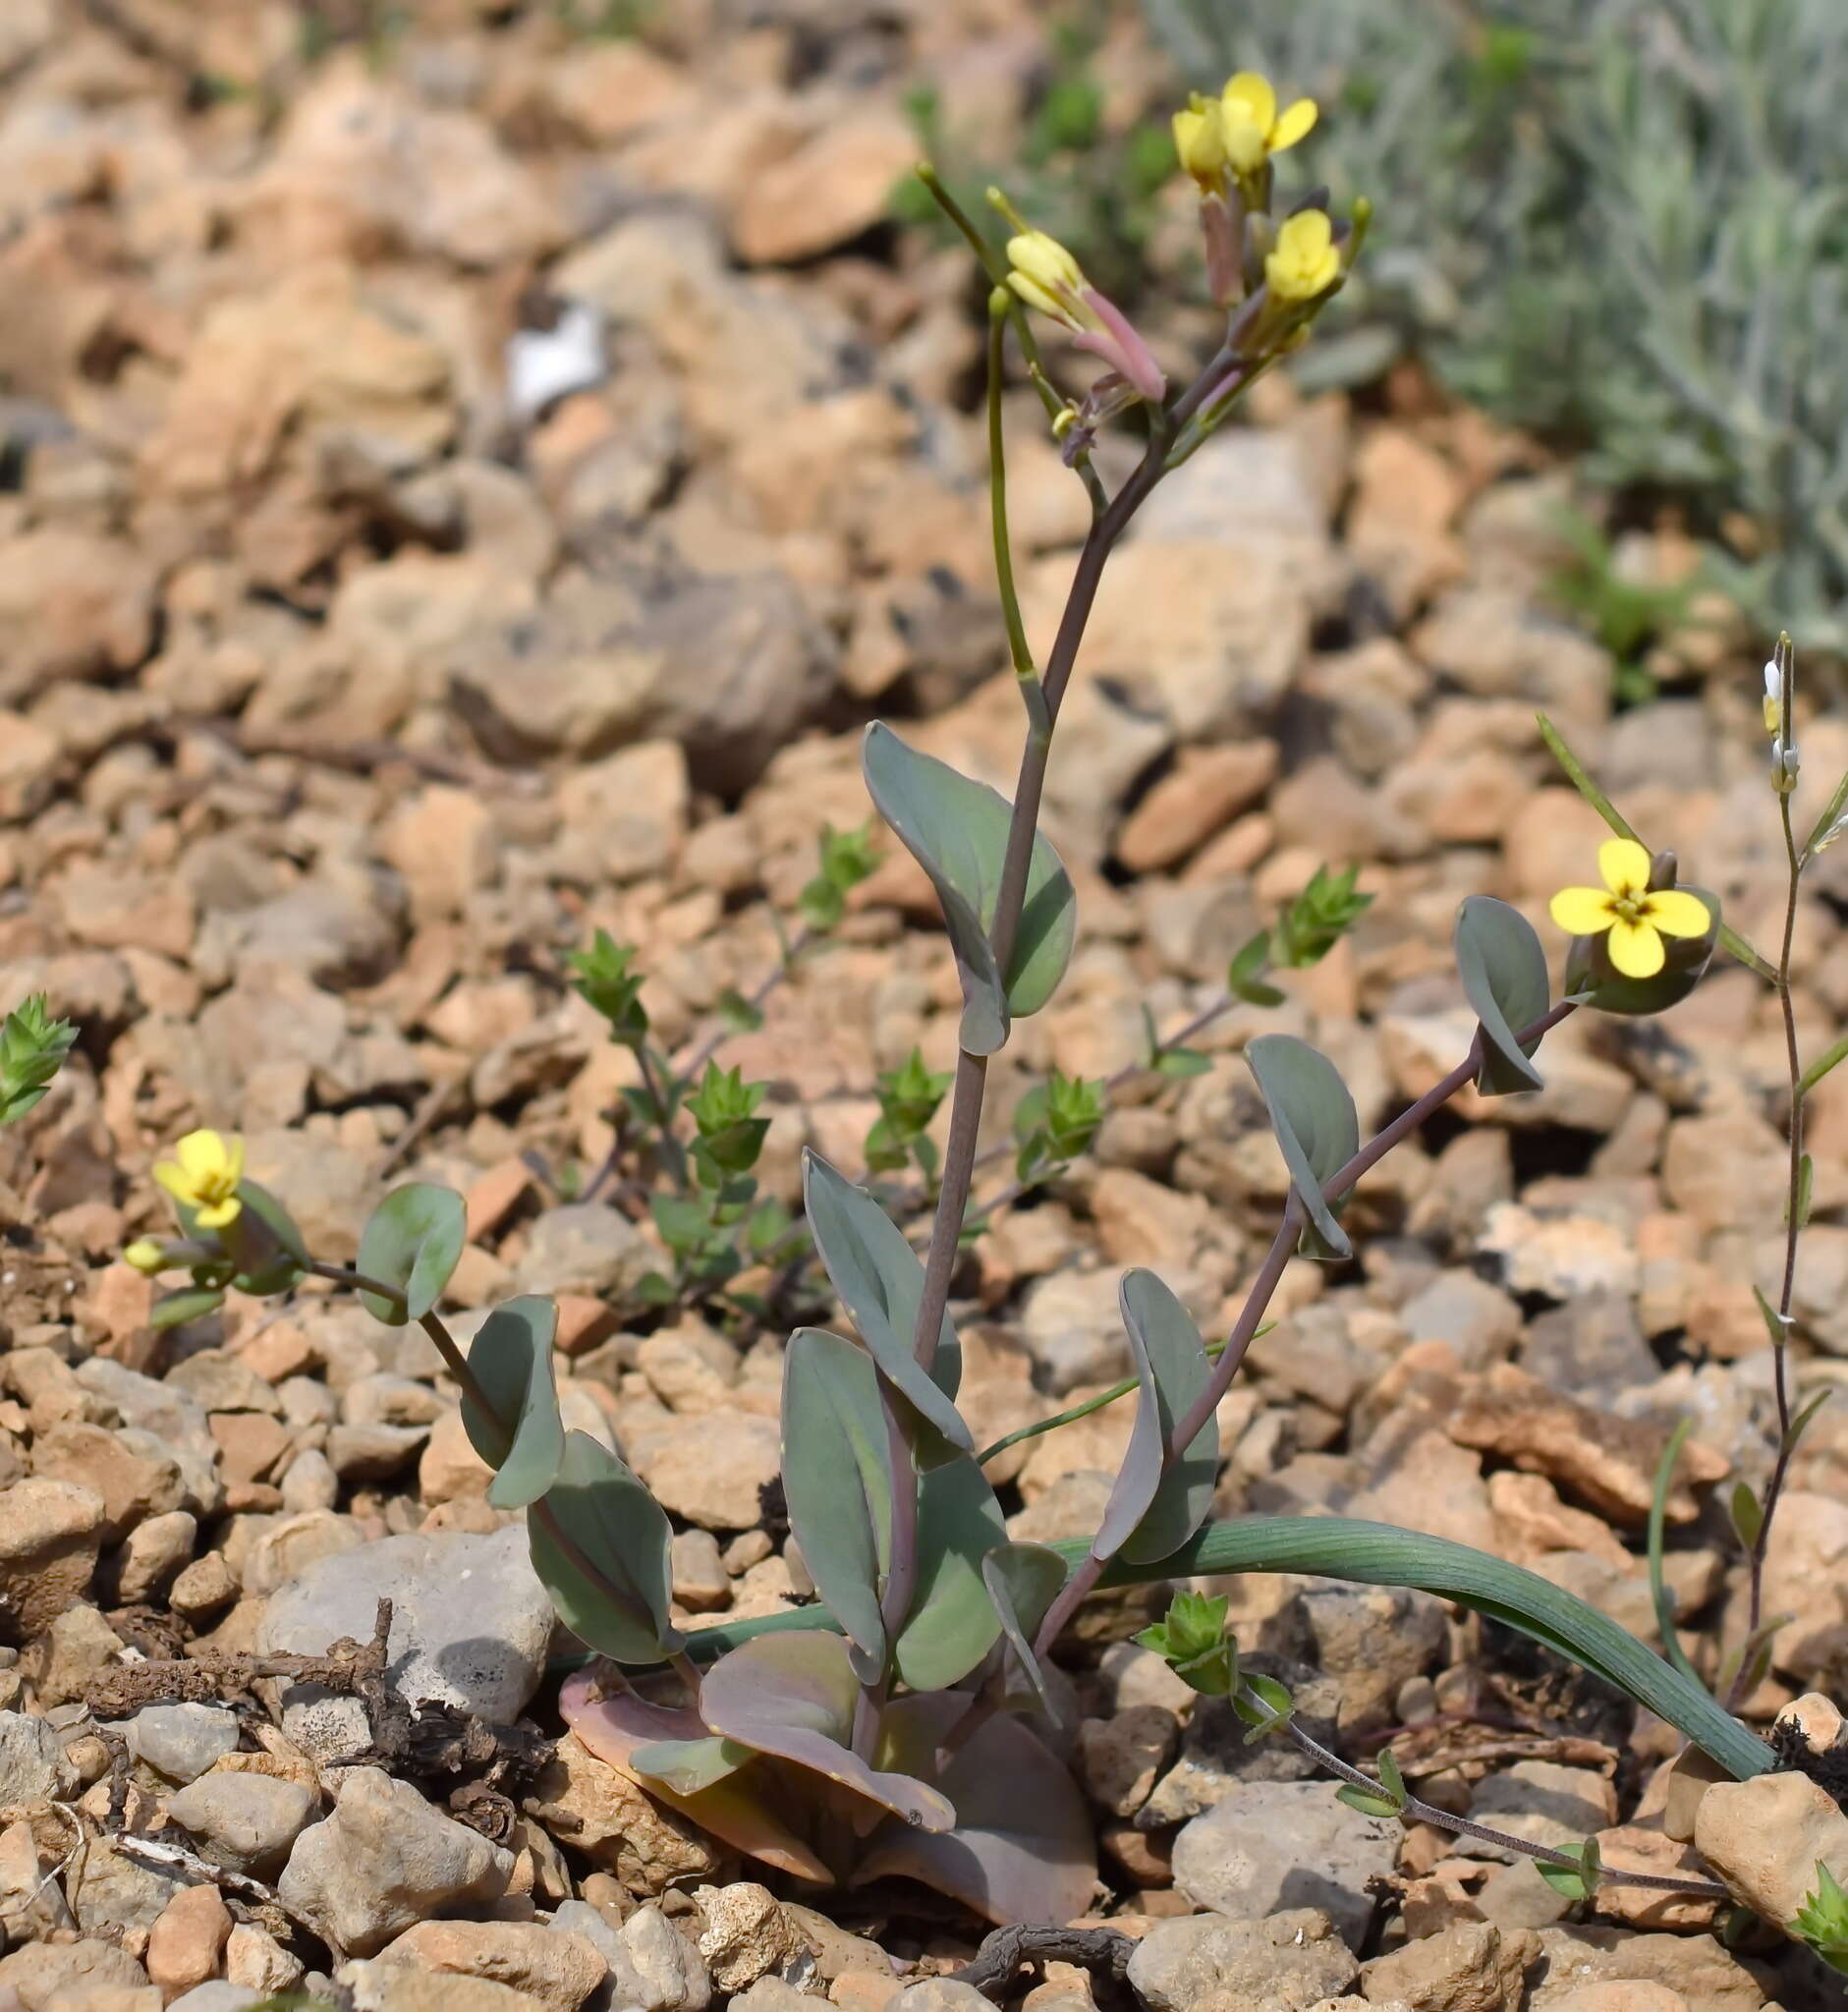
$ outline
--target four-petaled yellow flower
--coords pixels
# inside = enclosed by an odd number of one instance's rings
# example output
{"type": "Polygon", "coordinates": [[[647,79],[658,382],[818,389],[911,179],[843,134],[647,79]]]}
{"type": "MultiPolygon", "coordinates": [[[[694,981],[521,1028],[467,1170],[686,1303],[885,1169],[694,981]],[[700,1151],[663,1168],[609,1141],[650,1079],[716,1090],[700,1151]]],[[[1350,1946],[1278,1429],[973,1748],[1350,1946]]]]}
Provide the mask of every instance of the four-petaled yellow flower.
{"type": "Polygon", "coordinates": [[[1194,92],[1187,107],[1172,114],[1172,127],[1177,156],[1184,171],[1207,194],[1220,188],[1228,156],[1220,105],[1194,92]]]}
{"type": "Polygon", "coordinates": [[[1293,146],[1305,138],[1316,123],[1317,107],[1313,99],[1299,98],[1279,113],[1275,91],[1268,80],[1258,73],[1240,73],[1230,78],[1221,94],[1220,109],[1224,147],[1232,166],[1240,175],[1251,176],[1260,169],[1269,155],[1293,146]]]}
{"type": "Polygon", "coordinates": [[[1282,224],[1275,247],[1265,257],[1265,279],[1271,298],[1288,302],[1311,301],[1327,289],[1340,274],[1341,261],[1328,213],[1318,209],[1306,209],[1291,216],[1282,224]]]}
{"type": "Polygon", "coordinates": [[[1655,977],[1666,963],[1662,936],[1693,938],[1705,936],[1713,924],[1708,910],[1694,894],[1675,889],[1650,890],[1651,855],[1633,839],[1613,838],[1598,847],[1598,868],[1605,887],[1570,887],[1554,895],[1549,906],[1553,922],[1573,936],[1592,936],[1608,931],[1608,953],[1612,967],[1624,977],[1640,979],[1655,977]]]}
{"type": "Polygon", "coordinates": [[[159,1162],[153,1169],[154,1179],[178,1202],[192,1210],[198,1228],[221,1230],[237,1218],[243,1205],[236,1192],[243,1173],[245,1151],[241,1138],[227,1140],[214,1131],[200,1129],[178,1140],[174,1160],[159,1162]]]}

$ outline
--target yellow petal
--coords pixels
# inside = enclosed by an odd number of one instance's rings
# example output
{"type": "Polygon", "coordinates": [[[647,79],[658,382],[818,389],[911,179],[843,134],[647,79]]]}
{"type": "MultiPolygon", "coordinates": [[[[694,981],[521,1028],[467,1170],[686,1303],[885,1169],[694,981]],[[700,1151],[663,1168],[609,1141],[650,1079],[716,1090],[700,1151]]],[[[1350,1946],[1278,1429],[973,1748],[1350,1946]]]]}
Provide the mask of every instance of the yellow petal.
{"type": "Polygon", "coordinates": [[[199,1129],[186,1135],[177,1142],[175,1153],[180,1166],[189,1177],[196,1181],[210,1176],[223,1164],[224,1145],[218,1134],[208,1129],[199,1129]]]}
{"type": "Polygon", "coordinates": [[[241,1136],[234,1135],[226,1144],[225,1176],[228,1183],[234,1188],[242,1178],[245,1162],[245,1144],[241,1136]]]}
{"type": "Polygon", "coordinates": [[[1607,888],[1615,895],[1641,894],[1647,886],[1651,868],[1651,857],[1645,848],[1634,839],[1614,838],[1601,843],[1598,850],[1598,868],[1607,888]]]}
{"type": "Polygon", "coordinates": [[[1276,98],[1272,85],[1261,74],[1246,72],[1234,75],[1223,88],[1222,101],[1228,113],[1242,113],[1252,121],[1268,141],[1276,119],[1276,98]]]}
{"type": "Polygon", "coordinates": [[[178,1201],[190,1202],[194,1193],[194,1185],[182,1167],[171,1161],[164,1161],[156,1164],[152,1170],[154,1180],[178,1201]]]}
{"type": "Polygon", "coordinates": [[[241,1212],[243,1204],[239,1199],[233,1196],[198,1208],[195,1218],[198,1226],[205,1229],[221,1229],[237,1218],[241,1212]]]}
{"type": "Polygon", "coordinates": [[[1295,101],[1280,114],[1269,135],[1269,144],[1273,151],[1286,149],[1295,145],[1316,126],[1318,110],[1315,101],[1306,97],[1295,101]]]}
{"type": "Polygon", "coordinates": [[[1608,950],[1612,965],[1622,976],[1639,979],[1653,977],[1663,969],[1665,954],[1662,941],[1656,929],[1647,922],[1633,922],[1619,917],[1612,922],[1608,940],[1608,950]]]}
{"type": "Polygon", "coordinates": [[[1711,925],[1711,918],[1706,906],[1693,894],[1680,890],[1667,890],[1649,895],[1643,915],[1650,925],[1670,936],[1694,938],[1704,936],[1711,925]]]}
{"type": "Polygon", "coordinates": [[[1562,890],[1553,896],[1549,905],[1549,913],[1554,923],[1569,934],[1583,936],[1594,935],[1611,926],[1614,917],[1609,894],[1605,890],[1587,887],[1574,887],[1562,890]]]}

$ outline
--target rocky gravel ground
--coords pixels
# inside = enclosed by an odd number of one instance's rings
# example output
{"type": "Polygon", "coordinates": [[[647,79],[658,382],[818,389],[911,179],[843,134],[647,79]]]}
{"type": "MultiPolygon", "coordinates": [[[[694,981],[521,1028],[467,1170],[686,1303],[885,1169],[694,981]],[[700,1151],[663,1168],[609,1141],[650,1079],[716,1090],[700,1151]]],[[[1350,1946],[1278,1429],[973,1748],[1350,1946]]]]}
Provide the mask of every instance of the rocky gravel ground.
{"type": "MultiPolygon", "coordinates": [[[[925,80],[1004,152],[1042,50],[1030,10],[1002,0],[696,0],[648,12],[643,36],[587,34],[563,8],[430,1],[388,28],[269,0],[11,0],[0,19],[0,1004],[41,988],[84,1032],[55,1093],[1,1141],[0,2008],[227,2012],[306,1981],[367,2012],[843,2007],[980,2012],[957,1969],[983,1930],[919,1890],[777,1893],[557,1727],[552,1616],[427,1345],[329,1291],[158,1334],[124,1245],[167,1221],[150,1163],[195,1124],[234,1131],[321,1256],[346,1260],[378,1195],[406,1173],[458,1186],[470,1209],[455,1326],[516,1290],[561,1295],[565,1420],[618,1445],[673,1515],[682,1620],[772,1613],[810,1590],[776,1514],[781,1334],[636,1309],[653,1233],[621,1207],[573,1200],[633,1063],[565,982],[563,958],[599,927],[642,945],[654,1027],[684,1053],[768,974],[822,828],[865,819],[858,732],[875,712],[965,770],[1009,787],[1020,726],[989,578],[979,306],[964,258],[883,221],[914,145],[901,98],[925,80]],[[442,1733],[376,1766],[365,1701],[331,1672],[259,1666],[366,1639],[391,1598],[390,1685],[442,1733]],[[98,1680],[175,1654],[204,1672],[196,1697],[106,1710],[98,1680]]],[[[1458,898],[1491,891],[1532,913],[1588,871],[1601,826],[1553,769],[1533,719],[1547,710],[1654,846],[1672,845],[1750,937],[1774,936],[1783,887],[1750,642],[1712,602],[1653,647],[1654,699],[1616,711],[1611,658],[1551,609],[1572,471],[1403,376],[1358,402],[1274,387],[1156,495],[1108,571],[1051,770],[1047,823],[1078,879],[1085,934],[1067,990],[998,1060],[991,1124],[1046,1067],[1109,1076],[1216,998],[1228,956],[1323,864],[1357,863],[1372,907],[1280,1007],[1228,1012],[1202,1038],[1208,1074],[1123,1088],[1088,1162],[993,1223],[957,1282],[971,1421],[993,1437],[1123,1373],[1117,1275],[1148,1263],[1223,1330],[1286,1189],[1239,1046],[1270,1029],[1314,1037],[1377,1122],[1448,1069],[1471,1036],[1447,944],[1458,898]]],[[[1343,1511],[1454,1537],[1533,1567],[1655,1642],[1642,1536],[1668,1425],[1693,1414],[1665,1562],[1684,1635],[1704,1671],[1744,1632],[1744,1583],[1723,1498],[1770,1467],[1770,1369],[1753,1291],[1781,1254],[1783,1035],[1768,991],[1732,967],[1663,1021],[1572,1020],[1546,1042],[1543,1093],[1460,1107],[1362,1184],[1354,1267],[1296,1266],[1223,1416],[1219,1513],[1343,1511]]],[[[1128,1641],[1150,1605],[1115,1594],[1087,1608],[1069,1658],[1107,1878],[1093,1915],[1139,1939],[1127,1983],[1149,2012],[1738,2012],[1824,2003],[1818,1969],[1773,1940],[1723,1946],[1708,1903],[1610,1887],[1588,1915],[1493,1847],[1366,1819],[1128,1641]]],[[[1599,1834],[1607,1864],[1697,1866],[1664,1770],[1676,1739],[1509,1636],[1420,1594],[1258,1577],[1228,1583],[1240,1642],[1355,1759],[1387,1741],[1426,1799],[1546,1843],[1599,1834]]],[[[804,1145],[858,1168],[879,1069],[953,1056],[957,995],[926,882],[889,857],[721,1058],[771,1084],[765,1186],[795,1205],[804,1145]]],[[[1752,1716],[1848,1684],[1848,1406],[1814,1425],[1779,1517],[1765,1609],[1789,1615],[1752,1716]]],[[[1796,1293],[1803,1389],[1832,1388],[1848,1363],[1848,1071],[1810,1101],[1816,1205],[1796,1293]]],[[[1012,407],[1014,530],[1032,629],[1055,617],[1087,512],[1026,394],[1012,407]]],[[[995,1462],[1020,1537],[1092,1528],[1130,1425],[1119,1407],[995,1462]]],[[[1815,1052],[1848,1004],[1847,883],[1823,870],[1800,914],[1797,1014],[1815,1052]]],[[[1682,578],[1694,549],[1668,526],[1618,540],[1632,578],[1682,578]]],[[[1090,2012],[1089,1973],[1055,1960],[1025,1997],[1036,2012],[1090,2012]]],[[[1848,764],[1848,728],[1818,717],[1802,735],[1820,791],[1848,764]]],[[[1152,68],[1127,32],[1105,67],[1129,105],[1152,68]]],[[[1703,1803],[1704,1849],[1767,1817],[1703,1803]]],[[[1177,309],[1156,344],[1180,360],[1198,331],[1177,309]]],[[[1815,1700],[1795,1713],[1821,1748],[1840,1724],[1815,1700]]]]}

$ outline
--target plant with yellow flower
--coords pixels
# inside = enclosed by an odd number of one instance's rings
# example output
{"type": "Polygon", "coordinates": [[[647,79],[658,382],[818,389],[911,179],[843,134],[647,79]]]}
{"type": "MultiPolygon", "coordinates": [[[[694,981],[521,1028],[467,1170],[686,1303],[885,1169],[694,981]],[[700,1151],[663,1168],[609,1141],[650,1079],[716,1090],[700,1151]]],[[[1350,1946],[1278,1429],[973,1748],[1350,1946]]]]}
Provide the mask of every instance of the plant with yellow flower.
{"type": "MultiPolygon", "coordinates": [[[[1456,916],[1457,977],[1476,1028],[1457,1063],[1364,1143],[1359,1109],[1333,1059],[1295,1034],[1261,1033],[1240,1050],[1287,1177],[1269,1247],[1217,1345],[1152,1270],[1130,1270],[1118,1297],[1133,1380],[1100,1401],[1134,1397],[1138,1416],[1095,1530],[1053,1545],[1013,1539],[987,1465],[1003,1448],[1095,1409],[1095,1399],[982,1447],[957,1402],[961,1359],[951,1288],[973,1218],[990,1060],[1059,990],[1077,944],[1077,885],[1039,825],[1052,743],[1104,565],[1150,492],[1310,331],[1349,269],[1367,213],[1338,224],[1317,200],[1273,214],[1274,159],[1310,133],[1316,110],[1245,72],[1176,123],[1178,151],[1199,186],[1221,328],[1181,383],[1066,248],[995,196],[1010,232],[997,248],[925,171],[986,274],[992,519],[997,584],[1025,717],[1014,794],[1006,798],[875,722],[863,742],[863,774],[872,804],[935,891],[962,998],[943,1148],[929,1152],[931,1225],[922,1257],[881,1194],[810,1153],[803,1166],[804,1222],[848,1332],[797,1326],[782,1350],[782,1471],[791,1530],[820,1598],[813,1608],[685,1632],[674,1619],[667,1513],[604,1439],[566,1428],[553,1378],[554,1304],[527,1293],[488,1310],[465,1351],[441,1310],[468,1234],[461,1195],[416,1180],[383,1197],[350,1265],[310,1256],[284,1210],[246,1175],[240,1143],[190,1133],[159,1170],[185,1234],[132,1260],[192,1269],[193,1287],[161,1303],[167,1318],[317,1278],[350,1286],[381,1322],[418,1325],[441,1355],[496,1508],[526,1509],[532,1560],[566,1627],[611,1663],[678,1673],[680,1708],[582,1674],[564,1687],[558,1712],[588,1746],[720,1839],[812,1882],[917,1878],[996,1922],[1060,1922],[1086,1910],[1097,1879],[1093,1816],[1029,1716],[1057,1705],[1047,1666],[1082,1602],[1100,1585],[1272,1569],[1424,1588],[1575,1654],[1741,1776],[1770,1767],[1768,1751],[1701,1686],[1561,1588],[1496,1558],[1423,1535],[1345,1519],[1213,1519],[1224,1399],[1292,1263],[1355,1258],[1345,1205],[1363,1175],[1472,1085],[1486,1097],[1541,1088],[1536,1058],[1548,1032],[1588,1003],[1646,1010],[1617,987],[1664,983],[1671,950],[1717,919],[1640,849],[1611,851],[1601,889],[1577,890],[1561,911],[1621,963],[1559,998],[1536,927],[1510,904],[1473,894],[1456,916]],[[1028,648],[1006,527],[1004,396],[1011,338],[1092,501],[1092,518],[1043,667],[1028,648]],[[1105,366],[1077,399],[1062,394],[1036,343],[1042,322],[1105,366]],[[1141,456],[1120,475],[1091,452],[1099,426],[1120,419],[1142,435],[1141,456]]],[[[760,1090],[733,1070],[660,1088],[628,952],[607,939],[576,964],[580,987],[637,1058],[629,1109],[697,1125],[676,1192],[651,1194],[645,1235],[698,1254],[755,1204],[760,1090]]],[[[1462,1820],[1410,1795],[1395,1765],[1368,1775],[1317,1741],[1271,1675],[1241,1669],[1222,1603],[1193,1600],[1146,1639],[1190,1684],[1223,1698],[1256,1735],[1282,1737],[1372,1811],[1455,1830],[1462,1820]]],[[[1282,1003],[1267,974],[1313,962],[1369,901],[1352,875],[1317,875],[1281,929],[1255,937],[1230,961],[1228,990],[1259,1007],[1282,1003]]],[[[1043,1091],[1017,1169],[1080,1150],[1102,1111],[1087,1086],[1058,1080],[1043,1091]]],[[[1589,1887],[1596,1855],[1468,1827],[1589,1887]]],[[[933,1112],[941,1083],[923,1063],[884,1096],[933,1112]]],[[[1719,1889],[1670,1873],[1616,1874],[1711,1900],[1719,1889]]]]}

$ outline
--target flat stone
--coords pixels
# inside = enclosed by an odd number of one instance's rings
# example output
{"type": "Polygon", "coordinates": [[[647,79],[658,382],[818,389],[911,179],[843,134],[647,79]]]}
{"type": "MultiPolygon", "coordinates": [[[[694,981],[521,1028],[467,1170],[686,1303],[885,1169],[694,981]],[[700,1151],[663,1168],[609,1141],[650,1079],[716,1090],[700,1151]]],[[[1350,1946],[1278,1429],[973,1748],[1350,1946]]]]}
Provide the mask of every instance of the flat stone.
{"type": "Polygon", "coordinates": [[[513,1870],[513,1855],[432,1808],[411,1784],[394,1780],[378,1768],[353,1768],[344,1779],[333,1815],[300,1833],[277,1887],[284,1903],[334,1948],[362,1956],[374,1954],[404,1929],[451,1908],[493,1903],[504,1893],[513,1870]]]}
{"type": "Polygon", "coordinates": [[[240,1731],[234,1711],[196,1702],[146,1705],[130,1720],[125,1735],[131,1753],[173,1782],[190,1783],[208,1770],[219,1758],[236,1750],[240,1731]]]}
{"type": "Polygon", "coordinates": [[[1213,2012],[1301,2012],[1345,1992],[1358,1978],[1360,1966],[1325,1915],[1313,1908],[1296,1908],[1258,1921],[1232,1920],[1213,1914],[1157,1921],[1138,1944],[1128,1965],[1128,1980],[1149,2012],[1189,2012],[1210,2006],[1213,2012]]]}
{"type": "Polygon", "coordinates": [[[1339,1801],[1333,1782],[1254,1782],[1185,1825],[1174,1840],[1174,1885],[1193,1905],[1243,1921],[1259,1921],[1292,1905],[1313,1906],[1326,1914],[1350,1944],[1359,1945],[1376,1910],[1368,1882],[1390,1875],[1396,1864],[1401,1831],[1396,1824],[1361,1815],[1339,1801]]]}
{"type": "Polygon", "coordinates": [[[316,1811],[317,1797],[301,1782],[250,1771],[208,1772],[169,1799],[167,1815],[191,1836],[200,1855],[214,1864],[238,1872],[268,1879],[279,1869],[295,1840],[316,1811]]]}

